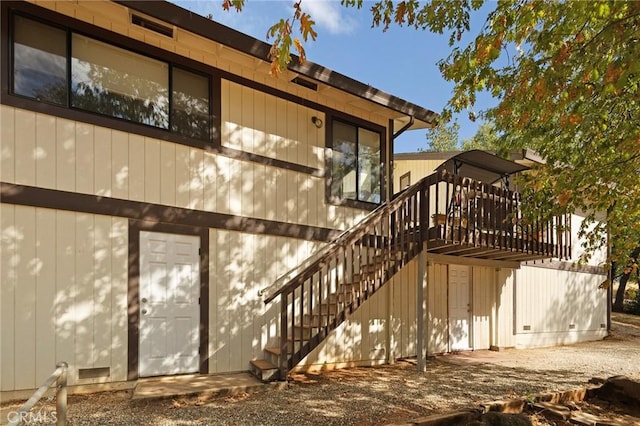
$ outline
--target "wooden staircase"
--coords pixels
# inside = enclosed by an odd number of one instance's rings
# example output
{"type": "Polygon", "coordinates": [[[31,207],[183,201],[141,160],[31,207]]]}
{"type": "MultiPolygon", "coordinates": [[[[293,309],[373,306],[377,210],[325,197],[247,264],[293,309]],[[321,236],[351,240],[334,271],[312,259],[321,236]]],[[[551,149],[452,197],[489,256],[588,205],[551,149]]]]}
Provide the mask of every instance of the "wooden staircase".
{"type": "Polygon", "coordinates": [[[280,315],[279,346],[264,348],[264,358],[251,361],[251,371],[260,379],[265,381],[286,379],[288,372],[326,338],[328,334],[343,322],[394,275],[422,250],[422,238],[420,228],[420,215],[427,186],[422,180],[399,195],[396,199],[381,206],[360,223],[331,243],[331,248],[276,291],[266,297],[265,304],[279,297],[281,310],[280,315]]]}
{"type": "Polygon", "coordinates": [[[570,253],[570,220],[565,216],[550,218],[526,218],[521,214],[519,194],[457,175],[451,175],[444,172],[428,176],[402,192],[394,199],[380,206],[359,223],[329,244],[327,249],[308,260],[300,272],[266,297],[265,305],[279,298],[280,307],[279,341],[276,346],[264,348],[264,359],[251,361],[251,369],[258,378],[265,381],[286,379],[288,372],[315,348],[335,329],[428,245],[429,252],[445,255],[486,259],[520,261],[548,258],[567,258],[570,253]]]}

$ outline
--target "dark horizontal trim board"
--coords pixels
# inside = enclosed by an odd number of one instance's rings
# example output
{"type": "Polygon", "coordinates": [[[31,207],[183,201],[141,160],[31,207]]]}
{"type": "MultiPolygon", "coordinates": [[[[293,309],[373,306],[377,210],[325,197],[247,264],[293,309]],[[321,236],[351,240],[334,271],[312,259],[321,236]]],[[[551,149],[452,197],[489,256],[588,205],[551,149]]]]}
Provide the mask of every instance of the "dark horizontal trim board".
{"type": "MultiPolygon", "coordinates": [[[[268,94],[326,114],[343,114],[330,108],[289,93],[210,66],[127,37],[121,34],[112,32],[32,4],[21,2],[2,2],[2,58],[9,58],[9,10],[15,10],[33,19],[40,19],[49,24],[57,25],[127,50],[210,76],[212,87],[212,141],[205,141],[189,138],[174,132],[109,116],[65,106],[50,104],[12,94],[9,87],[10,59],[3,63],[1,75],[2,90],[0,100],[2,104],[99,126],[167,141],[222,155],[231,158],[257,163],[318,177],[324,177],[324,169],[311,167],[300,164],[229,148],[222,145],[220,132],[221,124],[220,84],[221,78],[248,88],[268,94]]],[[[351,121],[357,119],[350,116],[351,121]]]]}
{"type": "Polygon", "coordinates": [[[86,213],[120,217],[148,222],[163,223],[195,227],[203,227],[256,234],[260,234],[326,242],[333,241],[342,231],[326,228],[224,214],[163,205],[126,200],[122,199],[41,188],[30,186],[0,182],[0,198],[2,203],[86,213]]]}

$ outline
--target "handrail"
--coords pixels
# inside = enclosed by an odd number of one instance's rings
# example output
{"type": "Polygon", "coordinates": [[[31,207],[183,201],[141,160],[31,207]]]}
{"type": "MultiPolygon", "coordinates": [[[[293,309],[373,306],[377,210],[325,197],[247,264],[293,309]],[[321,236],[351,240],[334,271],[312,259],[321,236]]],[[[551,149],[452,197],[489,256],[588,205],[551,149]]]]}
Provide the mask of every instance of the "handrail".
{"type": "Polygon", "coordinates": [[[22,423],[28,412],[42,397],[55,381],[56,383],[56,426],[67,426],[67,374],[68,364],[63,361],[57,364],[54,371],[43,383],[15,414],[9,422],[9,426],[16,426],[22,423]]]}
{"type": "Polygon", "coordinates": [[[270,295],[264,299],[264,303],[267,304],[283,293],[296,286],[297,282],[314,270],[328,258],[334,254],[342,246],[348,245],[356,241],[363,236],[367,227],[382,214],[392,210],[427,186],[427,182],[431,182],[435,175],[431,175],[422,179],[402,192],[399,196],[375,209],[372,213],[353,227],[343,233],[332,242],[330,247],[319,257],[302,270],[294,277],[289,280],[287,284],[281,287],[270,295]]]}
{"type": "Polygon", "coordinates": [[[555,224],[545,219],[524,220],[521,213],[519,194],[462,176],[445,173],[435,173],[422,179],[375,210],[349,230],[344,232],[324,249],[303,261],[303,267],[295,269],[297,273],[265,298],[265,305],[280,297],[279,366],[281,378],[316,347],[357,309],[425,248],[424,241],[434,241],[429,246],[429,252],[476,256],[491,259],[507,258],[512,260],[557,257],[565,252],[562,244],[567,234],[559,231],[564,219],[557,218],[555,224]]]}
{"type": "MultiPolygon", "coordinates": [[[[340,233],[339,235],[304,260],[302,262],[279,277],[271,284],[263,288],[258,291],[258,296],[262,297],[266,291],[284,281],[289,281],[294,272],[307,267],[310,262],[317,257],[322,256],[333,247],[337,245],[344,236],[352,232],[352,228],[348,228],[340,233]]],[[[380,209],[384,208],[385,204],[381,204],[362,218],[362,221],[366,220],[373,215],[377,213],[380,209]]]]}

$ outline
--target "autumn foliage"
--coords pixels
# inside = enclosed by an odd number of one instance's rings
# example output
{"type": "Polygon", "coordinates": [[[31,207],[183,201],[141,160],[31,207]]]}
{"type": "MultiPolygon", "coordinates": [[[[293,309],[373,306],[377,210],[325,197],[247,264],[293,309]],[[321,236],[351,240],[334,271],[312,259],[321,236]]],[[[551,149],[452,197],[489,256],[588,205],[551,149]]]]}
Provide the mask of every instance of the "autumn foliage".
{"type": "MultiPolygon", "coordinates": [[[[445,121],[455,112],[468,111],[471,117],[478,115],[495,124],[503,151],[530,147],[547,160],[526,182],[524,195],[532,215],[577,212],[588,216],[581,233],[585,237],[587,253],[604,248],[608,232],[612,246],[611,259],[625,259],[640,239],[640,1],[575,1],[503,0],[498,2],[481,0],[380,1],[342,0],[344,7],[369,8],[373,26],[385,30],[393,24],[448,35],[452,53],[438,63],[443,77],[455,84],[451,98],[441,114],[445,121]],[[469,44],[460,43],[464,34],[470,30],[470,15],[486,4],[492,8],[483,27],[469,44]],[[481,92],[489,92],[500,101],[494,109],[475,112],[476,95],[481,92]]],[[[294,27],[304,42],[316,38],[313,19],[303,11],[304,0],[294,3],[293,16],[274,25],[267,34],[274,42],[271,56],[274,73],[287,66],[293,48],[303,61],[305,57],[302,41],[292,36],[294,27]]],[[[244,0],[224,0],[225,8],[242,7],[244,0]]]]}

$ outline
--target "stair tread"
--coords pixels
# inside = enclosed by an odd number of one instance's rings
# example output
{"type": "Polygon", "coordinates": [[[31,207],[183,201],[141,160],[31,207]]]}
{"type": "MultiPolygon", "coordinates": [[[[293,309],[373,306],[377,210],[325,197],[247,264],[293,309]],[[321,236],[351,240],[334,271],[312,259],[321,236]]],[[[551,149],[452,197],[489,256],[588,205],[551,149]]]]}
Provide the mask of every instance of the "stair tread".
{"type": "Polygon", "coordinates": [[[270,362],[266,360],[262,359],[256,359],[258,360],[253,360],[252,359],[251,364],[260,370],[266,370],[277,369],[278,367],[270,362]]]}
{"type": "Polygon", "coordinates": [[[264,350],[269,353],[274,355],[279,356],[281,353],[281,348],[277,346],[273,346],[271,347],[266,347],[264,350]]]}

